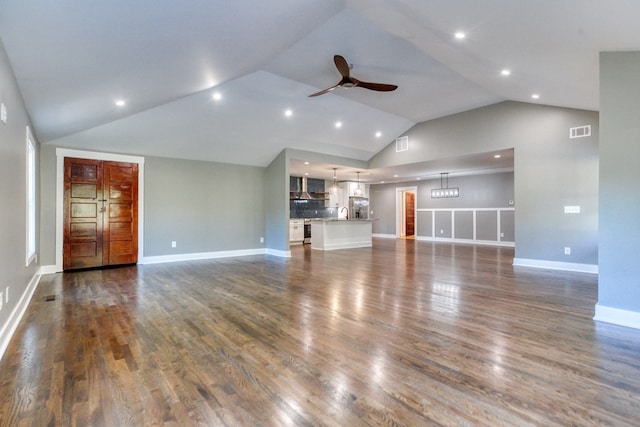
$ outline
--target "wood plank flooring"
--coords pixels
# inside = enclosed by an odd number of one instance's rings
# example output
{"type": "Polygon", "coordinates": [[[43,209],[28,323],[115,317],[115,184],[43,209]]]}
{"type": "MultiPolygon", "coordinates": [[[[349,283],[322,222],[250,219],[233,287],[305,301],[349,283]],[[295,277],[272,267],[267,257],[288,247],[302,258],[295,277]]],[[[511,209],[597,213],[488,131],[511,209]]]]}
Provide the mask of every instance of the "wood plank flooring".
{"type": "Polygon", "coordinates": [[[320,252],[305,246],[292,247],[292,259],[260,256],[125,267],[44,276],[0,366],[0,424],[4,426],[238,426],[354,426],[365,425],[414,426],[431,425],[464,426],[640,425],[640,331],[591,321],[597,297],[597,275],[512,267],[513,249],[374,238],[373,248],[320,252]]]}

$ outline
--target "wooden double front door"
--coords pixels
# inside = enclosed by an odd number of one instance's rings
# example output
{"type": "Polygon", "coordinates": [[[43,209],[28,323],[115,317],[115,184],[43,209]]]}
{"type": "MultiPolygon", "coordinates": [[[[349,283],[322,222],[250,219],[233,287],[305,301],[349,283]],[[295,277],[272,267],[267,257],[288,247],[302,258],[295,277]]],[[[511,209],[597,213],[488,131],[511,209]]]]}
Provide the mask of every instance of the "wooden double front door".
{"type": "Polygon", "coordinates": [[[64,159],[64,233],[63,270],[136,263],[138,250],[138,163],[131,163],[69,158],[64,159]]]}

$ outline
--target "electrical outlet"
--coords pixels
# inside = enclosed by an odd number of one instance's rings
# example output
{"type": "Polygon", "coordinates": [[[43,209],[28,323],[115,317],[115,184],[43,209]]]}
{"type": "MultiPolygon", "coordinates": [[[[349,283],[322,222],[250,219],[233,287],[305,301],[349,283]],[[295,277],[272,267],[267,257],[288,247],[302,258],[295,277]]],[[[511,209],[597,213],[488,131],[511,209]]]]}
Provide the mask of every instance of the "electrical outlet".
{"type": "Polygon", "coordinates": [[[171,247],[174,248],[178,247],[177,246],[177,242],[176,241],[172,241],[171,243],[171,247]]]}
{"type": "Polygon", "coordinates": [[[264,243],[264,237],[260,237],[260,243],[264,243]]]}
{"type": "Polygon", "coordinates": [[[502,238],[504,237],[504,233],[501,232],[500,235],[501,239],[502,238]]]}
{"type": "Polygon", "coordinates": [[[571,248],[569,247],[564,247],[564,254],[566,255],[570,255],[571,253],[571,248]]]}
{"type": "Polygon", "coordinates": [[[444,232],[444,231],[442,228],[440,231],[440,234],[443,234],[444,232]]]}

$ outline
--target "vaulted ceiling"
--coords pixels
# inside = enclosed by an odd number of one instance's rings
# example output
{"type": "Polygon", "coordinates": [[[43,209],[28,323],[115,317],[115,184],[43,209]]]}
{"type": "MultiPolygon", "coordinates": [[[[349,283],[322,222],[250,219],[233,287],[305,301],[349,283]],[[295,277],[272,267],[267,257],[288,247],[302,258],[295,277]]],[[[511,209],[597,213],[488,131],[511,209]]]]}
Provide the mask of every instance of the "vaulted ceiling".
{"type": "Polygon", "coordinates": [[[75,1],[69,0],[0,0],[0,34],[40,142],[78,148],[265,166],[285,147],[366,160],[416,123],[505,100],[513,100],[592,110],[598,110],[598,53],[603,50],[640,50],[640,2],[632,0],[587,1],[581,0],[330,0],[142,1],[118,0],[75,1]],[[337,90],[312,99],[307,95],[336,84],[340,77],[333,63],[333,54],[343,55],[352,66],[351,73],[361,80],[397,84],[397,91],[383,93],[357,88],[337,90]],[[465,32],[465,39],[455,38],[455,32],[465,32]],[[125,100],[124,106],[116,106],[115,100],[125,100]],[[509,77],[500,73],[508,68],[509,77]]]}

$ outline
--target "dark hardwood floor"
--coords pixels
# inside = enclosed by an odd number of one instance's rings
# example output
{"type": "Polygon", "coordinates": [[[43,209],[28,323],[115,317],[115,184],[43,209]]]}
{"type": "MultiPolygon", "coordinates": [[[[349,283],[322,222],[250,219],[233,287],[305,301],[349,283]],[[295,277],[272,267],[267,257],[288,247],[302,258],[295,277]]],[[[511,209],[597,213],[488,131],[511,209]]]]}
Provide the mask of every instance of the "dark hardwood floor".
{"type": "Polygon", "coordinates": [[[43,276],[24,318],[0,364],[0,424],[12,426],[64,426],[232,425],[264,426],[450,425],[463,426],[640,425],[640,331],[592,321],[597,295],[597,275],[512,267],[513,249],[430,243],[412,240],[374,239],[374,248],[319,252],[304,246],[292,247],[292,259],[261,256],[137,266],[43,276]]]}

